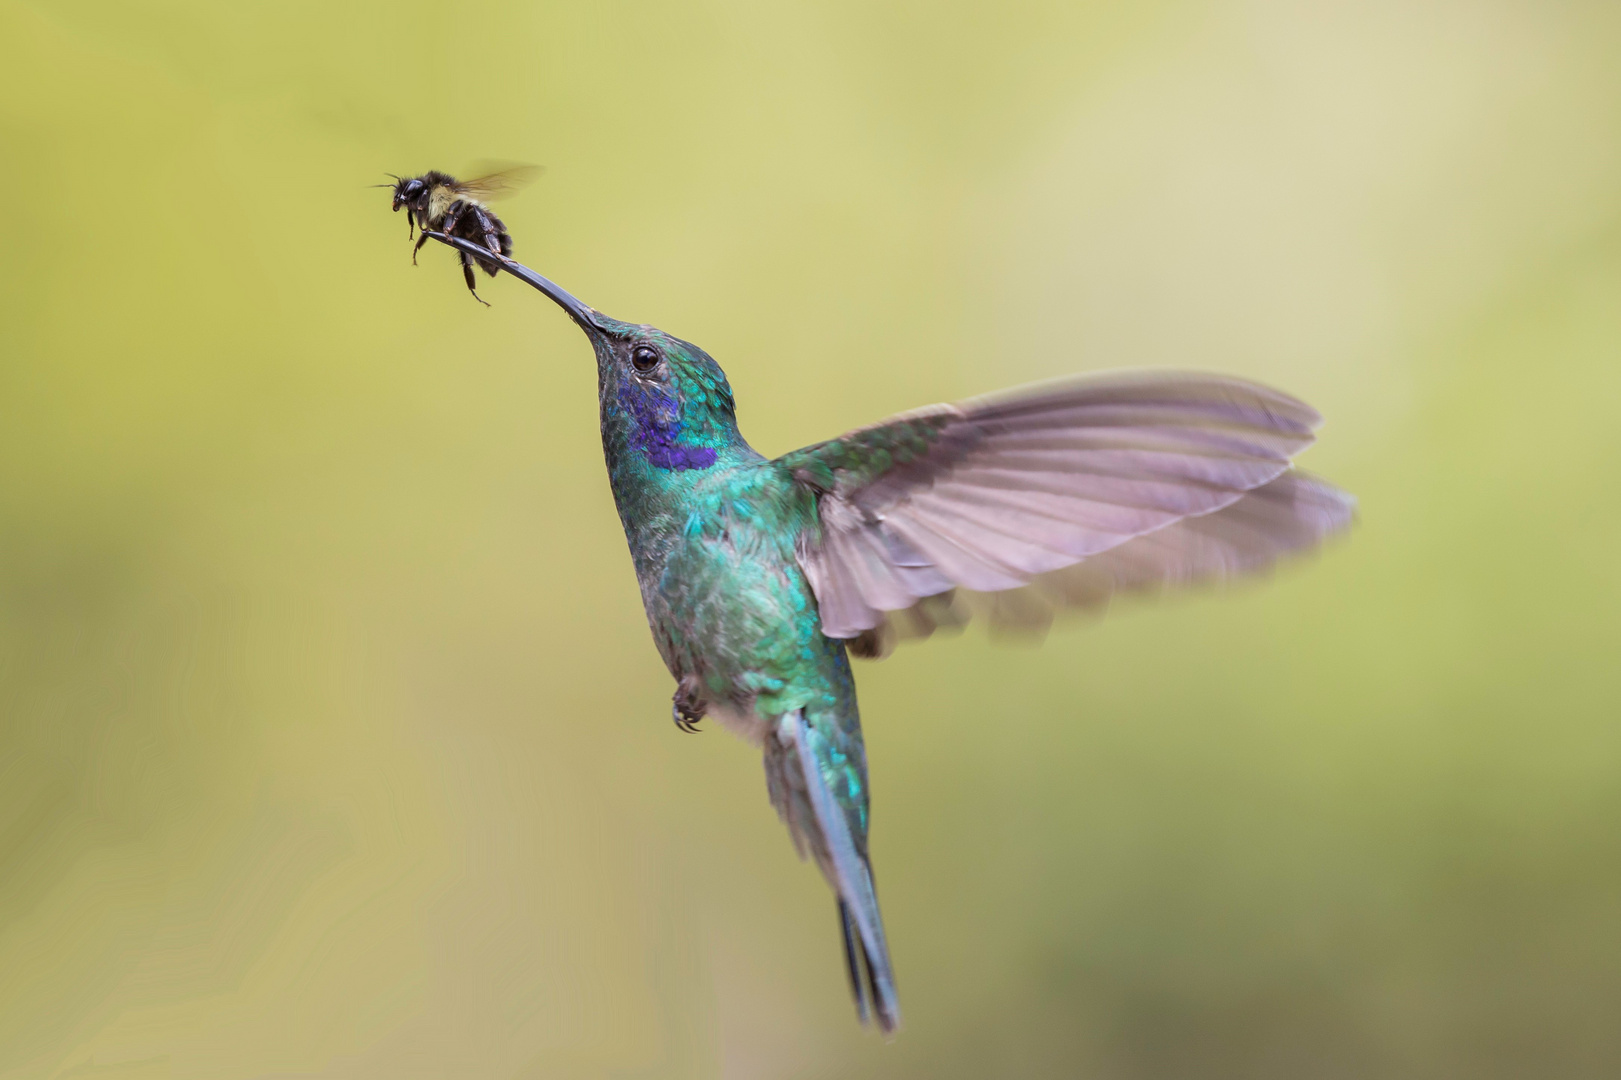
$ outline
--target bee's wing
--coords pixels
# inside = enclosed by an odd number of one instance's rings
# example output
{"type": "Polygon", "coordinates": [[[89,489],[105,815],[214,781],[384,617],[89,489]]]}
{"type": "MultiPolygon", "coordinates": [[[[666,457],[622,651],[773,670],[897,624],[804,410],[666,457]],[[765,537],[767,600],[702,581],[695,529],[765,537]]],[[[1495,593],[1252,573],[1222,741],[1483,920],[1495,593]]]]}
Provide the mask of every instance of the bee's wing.
{"type": "Polygon", "coordinates": [[[541,167],[530,165],[514,165],[490,171],[472,180],[458,182],[455,186],[459,194],[483,201],[495,200],[509,196],[530,183],[544,171],[541,167]]]}

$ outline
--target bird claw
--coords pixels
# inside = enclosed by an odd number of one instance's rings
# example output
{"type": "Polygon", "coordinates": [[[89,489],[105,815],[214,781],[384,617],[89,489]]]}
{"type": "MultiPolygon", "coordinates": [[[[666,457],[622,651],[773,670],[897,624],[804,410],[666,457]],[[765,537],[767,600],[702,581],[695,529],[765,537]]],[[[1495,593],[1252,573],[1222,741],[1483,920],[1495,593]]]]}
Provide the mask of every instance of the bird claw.
{"type": "Polygon", "coordinates": [[[698,723],[705,715],[704,702],[696,697],[684,681],[682,687],[674,696],[672,703],[672,717],[677,728],[686,733],[699,733],[698,723]]]}

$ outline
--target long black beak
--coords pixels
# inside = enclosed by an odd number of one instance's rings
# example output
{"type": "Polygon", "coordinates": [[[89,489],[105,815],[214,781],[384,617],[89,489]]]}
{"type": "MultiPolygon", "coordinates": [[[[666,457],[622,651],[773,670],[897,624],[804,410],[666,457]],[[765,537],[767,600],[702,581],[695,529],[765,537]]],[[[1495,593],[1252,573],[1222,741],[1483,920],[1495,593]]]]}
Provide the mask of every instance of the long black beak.
{"type": "Polygon", "coordinates": [[[486,262],[492,263],[538,290],[561,306],[588,335],[594,336],[604,331],[597,312],[548,279],[538,274],[521,264],[462,238],[428,230],[426,235],[486,262]]]}

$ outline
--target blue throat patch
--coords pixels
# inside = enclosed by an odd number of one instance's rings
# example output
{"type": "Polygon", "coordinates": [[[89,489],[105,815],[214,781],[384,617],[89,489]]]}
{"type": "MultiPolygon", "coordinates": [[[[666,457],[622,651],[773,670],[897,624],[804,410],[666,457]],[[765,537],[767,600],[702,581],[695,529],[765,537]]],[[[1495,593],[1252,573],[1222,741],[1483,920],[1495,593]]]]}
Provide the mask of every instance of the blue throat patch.
{"type": "Polygon", "coordinates": [[[677,441],[683,430],[678,402],[655,390],[642,390],[630,384],[621,384],[618,395],[619,401],[635,421],[636,429],[630,444],[642,452],[650,464],[660,469],[674,471],[709,468],[717,460],[717,450],[711,447],[683,445],[677,441]]]}

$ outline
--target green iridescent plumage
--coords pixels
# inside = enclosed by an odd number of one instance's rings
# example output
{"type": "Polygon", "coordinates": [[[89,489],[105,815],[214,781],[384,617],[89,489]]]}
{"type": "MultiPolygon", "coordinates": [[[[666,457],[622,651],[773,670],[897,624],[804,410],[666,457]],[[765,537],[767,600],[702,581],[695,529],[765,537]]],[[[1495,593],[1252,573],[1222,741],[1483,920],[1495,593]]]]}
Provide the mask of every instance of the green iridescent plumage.
{"type": "Polygon", "coordinates": [[[675,711],[683,727],[708,714],[764,748],[769,790],[802,855],[812,855],[834,881],[846,880],[840,896],[852,958],[852,979],[865,1017],[868,1001],[886,1031],[899,1023],[890,967],[867,861],[868,794],[866,764],[853,679],[844,642],[821,634],[816,596],[799,563],[799,550],[819,533],[816,490],[796,480],[791,466],[756,454],[737,430],[733,395],[722,371],[703,350],[651,328],[595,317],[602,437],[609,475],[656,645],[679,686],[675,711]],[[826,802],[841,820],[845,837],[830,846],[826,802]],[[649,356],[648,371],[638,371],[637,355],[649,356]]]}
{"type": "Polygon", "coordinates": [[[956,405],[925,408],[768,461],[742,439],[726,375],[703,350],[651,327],[609,320],[526,268],[509,261],[502,267],[558,301],[592,341],[598,365],[602,440],[611,485],[657,649],[677,683],[672,715],[684,730],[709,715],[762,748],[769,794],[801,854],[813,858],[837,893],[848,969],[859,1013],[891,1032],[900,1022],[891,964],[868,859],[869,787],[850,653],[878,656],[899,633],[928,633],[945,611],[978,610],[994,623],[1041,624],[1054,608],[1102,603],[1116,592],[1252,571],[1347,526],[1355,505],[1348,495],[1291,467],[1291,457],[1310,444],[1320,417],[1300,401],[1253,383],[1196,373],[1139,373],[1066,380],[956,405]]]}

